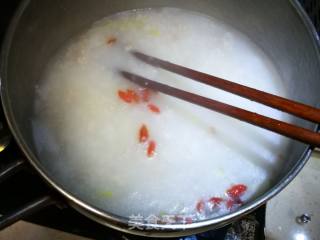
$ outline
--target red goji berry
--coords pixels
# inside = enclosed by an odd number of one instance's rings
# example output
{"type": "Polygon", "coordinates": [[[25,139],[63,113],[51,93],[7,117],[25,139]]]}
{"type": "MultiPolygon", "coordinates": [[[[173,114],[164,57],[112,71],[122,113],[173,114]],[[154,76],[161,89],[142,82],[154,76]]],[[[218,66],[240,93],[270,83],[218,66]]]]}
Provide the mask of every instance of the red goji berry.
{"type": "Polygon", "coordinates": [[[143,124],[140,129],[139,132],[139,142],[142,143],[147,141],[149,137],[149,133],[147,128],[146,125],[143,124]]]}
{"type": "Polygon", "coordinates": [[[156,147],[156,142],[152,140],[150,141],[149,142],[147,150],[147,155],[148,157],[152,157],[154,155],[156,147]]]}
{"type": "Polygon", "coordinates": [[[227,195],[232,198],[238,198],[244,194],[247,189],[247,186],[246,186],[242,184],[236,184],[238,185],[234,185],[229,189],[227,191],[227,195]]]}
{"type": "Polygon", "coordinates": [[[131,103],[132,101],[132,97],[127,94],[127,92],[120,90],[118,92],[118,96],[124,101],[127,103],[131,103]]]}
{"type": "Polygon", "coordinates": [[[156,113],[160,113],[160,110],[156,105],[152,104],[148,104],[148,107],[150,111],[156,113]]]}
{"type": "Polygon", "coordinates": [[[134,90],[128,89],[126,91],[120,90],[118,90],[118,96],[124,101],[128,103],[132,103],[133,102],[138,103],[140,101],[140,97],[139,96],[134,90]]]}

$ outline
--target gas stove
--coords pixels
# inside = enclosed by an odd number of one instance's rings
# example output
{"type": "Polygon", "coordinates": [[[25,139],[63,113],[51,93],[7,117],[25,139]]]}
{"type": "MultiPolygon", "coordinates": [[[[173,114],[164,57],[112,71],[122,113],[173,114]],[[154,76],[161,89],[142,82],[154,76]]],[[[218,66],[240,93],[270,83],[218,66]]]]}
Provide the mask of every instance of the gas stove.
{"type": "MultiPolygon", "coordinates": [[[[1,193],[0,202],[0,222],[1,220],[1,214],[16,212],[23,209],[20,207],[35,199],[55,193],[51,189],[28,164],[24,159],[23,154],[11,136],[7,126],[3,113],[0,111],[0,189],[1,193]],[[10,171],[6,172],[1,175],[1,170],[3,166],[8,166],[9,163],[15,171],[10,171]]],[[[87,218],[62,202],[40,210],[36,213],[29,216],[25,216],[24,220],[29,222],[70,233],[94,239],[145,239],[147,238],[125,234],[101,225],[87,218]]],[[[179,238],[176,239],[187,240],[218,239],[225,240],[246,240],[265,239],[266,218],[270,219],[270,211],[266,215],[266,206],[264,205],[242,219],[222,228],[195,235],[179,238]]],[[[5,31],[14,12],[21,0],[3,0],[0,4],[0,42],[2,41],[5,31]]],[[[318,32],[320,33],[320,2],[317,0],[301,0],[300,2],[305,8],[311,19],[314,23],[318,32]]],[[[312,217],[307,212],[297,216],[296,222],[302,225],[310,221],[312,217]]],[[[281,232],[278,227],[282,225],[273,226],[271,221],[266,224],[271,229],[275,228],[281,232]]],[[[304,240],[303,235],[296,235],[301,237],[296,240],[304,240]]],[[[276,206],[272,209],[277,209],[276,206]]]]}

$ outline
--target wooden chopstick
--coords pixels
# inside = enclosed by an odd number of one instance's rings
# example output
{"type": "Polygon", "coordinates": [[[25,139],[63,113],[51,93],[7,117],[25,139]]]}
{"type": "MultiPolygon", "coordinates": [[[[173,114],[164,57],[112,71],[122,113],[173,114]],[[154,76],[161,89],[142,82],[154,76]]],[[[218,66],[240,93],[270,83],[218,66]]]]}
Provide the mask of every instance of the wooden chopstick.
{"type": "Polygon", "coordinates": [[[188,68],[166,61],[153,57],[144,54],[136,51],[130,52],[137,58],[142,61],[151,65],[167,70],[194,80],[232,93],[263,104],[271,107],[291,114],[296,116],[313,122],[320,123],[320,110],[316,108],[297,102],[252,88],[239,84],[220,78],[201,72],[188,68]]]}
{"type": "Polygon", "coordinates": [[[157,82],[148,79],[141,76],[130,73],[125,71],[121,71],[122,76],[127,79],[141,86],[149,88],[180,99],[190,102],[232,117],[246,122],[280,134],[300,141],[309,144],[313,146],[320,146],[320,134],[304,128],[296,126],[292,124],[281,121],[268,117],[233,106],[211,99],[198,95],[179,89],[157,82]]]}

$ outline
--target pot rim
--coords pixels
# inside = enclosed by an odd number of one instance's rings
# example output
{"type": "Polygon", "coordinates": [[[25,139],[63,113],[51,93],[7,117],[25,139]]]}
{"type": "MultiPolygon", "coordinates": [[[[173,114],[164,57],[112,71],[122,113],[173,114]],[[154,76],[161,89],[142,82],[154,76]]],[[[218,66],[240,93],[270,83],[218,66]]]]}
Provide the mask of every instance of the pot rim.
{"type": "MultiPolygon", "coordinates": [[[[5,80],[0,79],[1,94],[2,106],[10,129],[17,143],[31,164],[37,171],[50,185],[66,198],[70,206],[90,218],[108,227],[125,232],[143,236],[162,237],[174,237],[202,232],[214,228],[221,227],[254,210],[276,195],[293,180],[307,162],[313,149],[308,145],[303,154],[294,166],[281,181],[268,191],[248,204],[245,204],[237,210],[231,213],[211,219],[203,220],[187,224],[156,224],[144,223],[140,225],[144,230],[130,229],[128,225],[129,218],[118,216],[107,212],[81,200],[69,192],[62,186],[51,179],[49,175],[31,151],[17,127],[10,105],[9,95],[7,91],[5,80]]],[[[25,10],[28,6],[31,0],[23,0],[15,14],[11,22],[3,43],[1,54],[1,64],[0,72],[3,78],[6,79],[7,59],[10,51],[12,39],[14,37],[15,31],[25,10]]],[[[303,22],[308,31],[311,38],[320,63],[320,42],[319,37],[314,26],[306,13],[303,9],[298,0],[289,0],[292,6],[303,22]]],[[[317,131],[320,129],[318,124],[315,129],[317,131]]]]}

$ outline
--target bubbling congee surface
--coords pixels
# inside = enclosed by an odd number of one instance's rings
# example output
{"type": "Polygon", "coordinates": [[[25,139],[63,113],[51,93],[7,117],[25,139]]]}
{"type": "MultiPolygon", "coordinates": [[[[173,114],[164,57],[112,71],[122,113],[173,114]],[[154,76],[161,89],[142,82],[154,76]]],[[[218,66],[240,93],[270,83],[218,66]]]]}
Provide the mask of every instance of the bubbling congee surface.
{"type": "Polygon", "coordinates": [[[236,82],[275,94],[286,96],[281,79],[274,65],[258,46],[241,33],[216,19],[193,12],[172,8],[129,10],[107,17],[95,23],[80,35],[67,42],[50,61],[36,89],[34,108],[33,132],[38,154],[44,163],[52,169],[51,176],[60,178],[60,184],[64,184],[69,192],[91,204],[114,214],[127,217],[139,214],[143,216],[168,214],[188,216],[192,220],[218,216],[233,211],[264,191],[282,163],[281,153],[289,141],[283,137],[203,108],[151,90],[142,88],[126,80],[119,74],[119,70],[130,71],[157,81],[256,112],[287,121],[285,114],[242,98],[147,65],[131,56],[130,51],[135,50],[236,82]]]}

